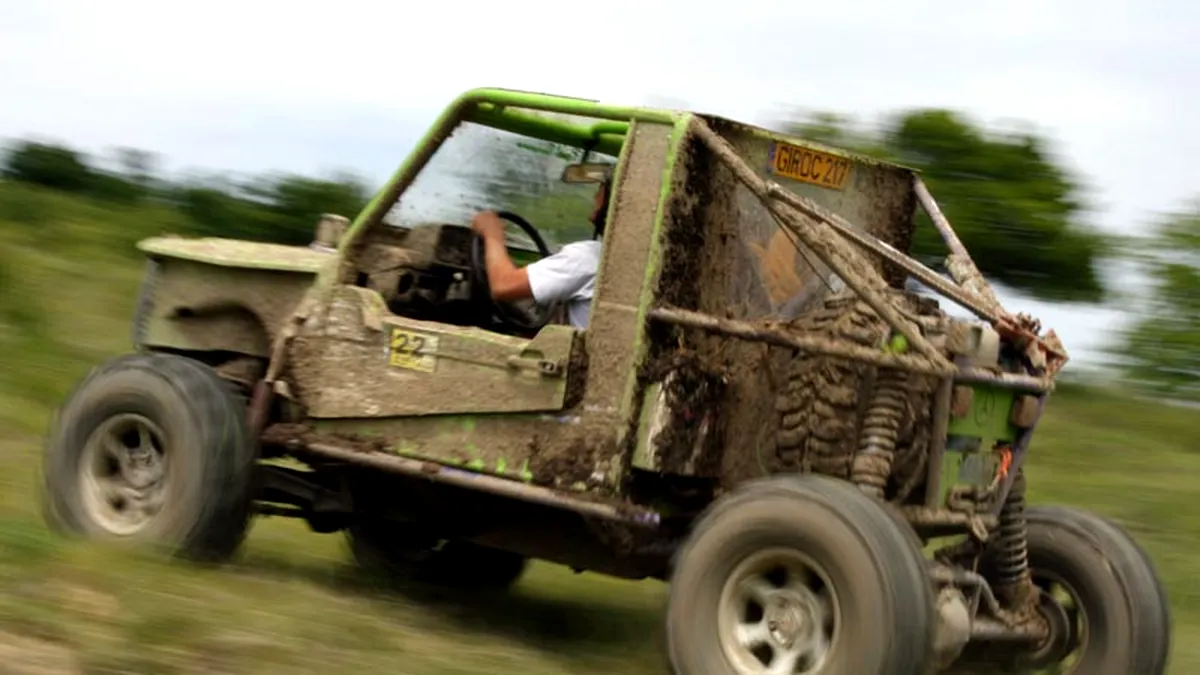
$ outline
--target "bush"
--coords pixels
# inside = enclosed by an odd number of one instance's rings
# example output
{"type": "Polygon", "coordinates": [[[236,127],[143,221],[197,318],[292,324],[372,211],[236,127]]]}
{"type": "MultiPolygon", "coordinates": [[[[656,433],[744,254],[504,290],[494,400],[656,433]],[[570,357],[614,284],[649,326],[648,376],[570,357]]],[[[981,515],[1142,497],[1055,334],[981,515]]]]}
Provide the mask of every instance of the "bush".
{"type": "Polygon", "coordinates": [[[92,184],[93,174],[83,157],[77,152],[64,146],[33,141],[22,141],[7,153],[3,167],[4,176],[13,180],[70,192],[83,192],[92,184]]]}
{"type": "Polygon", "coordinates": [[[303,246],[311,241],[316,223],[322,213],[333,212],[352,218],[364,207],[369,197],[367,188],[355,178],[315,179],[290,175],[258,178],[241,185],[222,184],[216,181],[195,180],[175,190],[171,200],[193,223],[191,234],[245,239],[303,246]]]}

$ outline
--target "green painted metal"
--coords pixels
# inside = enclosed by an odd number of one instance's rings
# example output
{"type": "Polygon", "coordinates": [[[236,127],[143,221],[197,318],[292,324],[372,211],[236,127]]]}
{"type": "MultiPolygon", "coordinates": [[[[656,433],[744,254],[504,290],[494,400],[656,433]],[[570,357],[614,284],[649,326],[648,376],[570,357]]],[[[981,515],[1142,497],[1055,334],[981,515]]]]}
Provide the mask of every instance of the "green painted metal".
{"type": "Polygon", "coordinates": [[[512,466],[505,457],[498,457],[494,463],[494,467],[490,468],[487,460],[479,455],[481,449],[473,444],[468,444],[465,450],[475,456],[469,460],[460,460],[453,457],[441,456],[432,456],[416,452],[402,443],[389,449],[395,454],[420,461],[461,466],[462,468],[480,473],[488,473],[525,482],[531,482],[534,477],[529,467],[529,460],[525,457],[518,466],[512,466]]]}
{"type": "Polygon", "coordinates": [[[948,448],[944,456],[939,484],[940,488],[938,505],[943,507],[948,506],[948,498],[952,489],[957,486],[971,485],[981,489],[986,488],[991,481],[999,464],[998,457],[991,450],[972,445],[964,448],[948,448]]]}
{"type": "Polygon", "coordinates": [[[465,120],[530,137],[576,147],[590,147],[597,151],[613,156],[619,154],[628,128],[627,124],[610,121],[585,126],[523,113],[517,110],[483,106],[465,115],[465,120]]]}
{"type": "MultiPolygon", "coordinates": [[[[688,126],[693,116],[685,113],[675,122],[669,145],[666,163],[663,169],[663,184],[661,188],[648,254],[648,261],[637,311],[638,325],[646,326],[647,314],[653,303],[653,293],[662,262],[662,234],[664,225],[665,209],[672,190],[671,178],[675,170],[688,126]]],[[[644,330],[638,332],[632,347],[634,354],[634,366],[628,375],[619,410],[622,419],[629,419],[634,402],[637,385],[637,373],[648,351],[648,347],[644,330]]]]}
{"type": "Polygon", "coordinates": [[[1013,390],[987,385],[975,385],[972,406],[964,416],[950,419],[946,449],[943,459],[940,486],[940,504],[945,506],[947,497],[954,485],[974,485],[982,488],[991,482],[999,463],[995,448],[999,445],[1012,444],[1020,430],[1011,424],[1010,417],[1016,394],[1013,390]]]}
{"type": "Polygon", "coordinates": [[[460,414],[408,417],[400,416],[372,419],[353,420],[341,419],[333,420],[311,419],[310,423],[317,432],[346,433],[379,441],[386,450],[409,459],[453,466],[480,473],[491,474],[518,481],[529,482],[533,480],[529,457],[487,440],[495,440],[503,428],[518,428],[526,430],[550,423],[543,414],[510,413],[497,415],[460,414]]]}
{"type": "Polygon", "coordinates": [[[640,106],[629,106],[605,104],[596,100],[500,88],[477,88],[464,93],[456,103],[463,102],[472,103],[481,102],[500,107],[513,107],[624,122],[631,120],[671,124],[681,115],[678,111],[640,106]]]}
{"type": "Polygon", "coordinates": [[[964,416],[951,419],[948,426],[948,436],[963,436],[982,439],[987,447],[991,447],[989,442],[1001,441],[1011,443],[1019,431],[1009,420],[1016,394],[1013,390],[989,385],[975,385],[971,409],[964,416]]]}

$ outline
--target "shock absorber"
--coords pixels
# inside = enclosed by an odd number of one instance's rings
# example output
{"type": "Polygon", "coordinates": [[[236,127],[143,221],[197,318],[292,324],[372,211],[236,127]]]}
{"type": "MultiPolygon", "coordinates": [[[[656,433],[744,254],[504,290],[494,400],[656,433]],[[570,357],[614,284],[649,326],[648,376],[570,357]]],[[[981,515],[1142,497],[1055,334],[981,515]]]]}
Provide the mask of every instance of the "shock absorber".
{"type": "Polygon", "coordinates": [[[1023,471],[1019,471],[1013,480],[1011,488],[1000,513],[999,524],[995,545],[995,584],[998,594],[1007,601],[1010,607],[1017,606],[1032,588],[1032,584],[1028,560],[1025,482],[1023,471]]]}
{"type": "Polygon", "coordinates": [[[865,413],[859,447],[852,464],[851,480],[865,492],[882,499],[891,473],[897,440],[909,393],[909,379],[906,372],[897,369],[881,368],[878,373],[872,397],[865,413]]]}

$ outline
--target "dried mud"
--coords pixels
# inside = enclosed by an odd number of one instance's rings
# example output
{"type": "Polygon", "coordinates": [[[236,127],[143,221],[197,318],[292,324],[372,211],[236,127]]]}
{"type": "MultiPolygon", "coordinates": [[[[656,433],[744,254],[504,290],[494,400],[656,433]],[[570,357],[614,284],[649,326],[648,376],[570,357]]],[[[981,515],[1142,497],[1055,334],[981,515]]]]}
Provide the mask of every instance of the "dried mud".
{"type": "Polygon", "coordinates": [[[330,443],[361,453],[389,452],[387,440],[383,438],[348,432],[333,431],[321,432],[305,424],[278,423],[267,427],[261,435],[261,442],[265,445],[287,447],[294,445],[303,446],[319,443],[330,443]]]}
{"type": "Polygon", "coordinates": [[[586,394],[590,361],[587,348],[587,332],[580,332],[572,344],[567,371],[567,379],[563,406],[565,410],[572,410],[581,404],[586,394]]]}
{"type": "Polygon", "coordinates": [[[566,447],[565,451],[542,457],[540,452],[531,456],[530,463],[534,476],[532,482],[538,485],[550,487],[569,487],[578,483],[587,484],[595,471],[598,447],[581,439],[566,447]]]}
{"type": "MultiPolygon", "coordinates": [[[[756,241],[741,229],[752,219],[769,219],[769,214],[734,176],[733,172],[694,137],[686,137],[672,185],[675,196],[665,217],[663,268],[656,293],[661,304],[699,311],[725,318],[762,319],[773,313],[773,299],[762,260],[756,259],[751,247],[756,241]]],[[[692,363],[707,376],[724,380],[716,407],[720,414],[713,432],[714,450],[704,458],[701,475],[715,476],[726,487],[764,473],[758,456],[761,449],[770,447],[778,419],[774,412],[774,398],[784,379],[779,377],[790,350],[661,325],[650,327],[652,347],[641,376],[644,383],[652,382],[656,374],[683,361],[692,363]]],[[[691,450],[689,434],[678,434],[663,452],[664,459],[686,456],[691,450]]],[[[758,222],[758,229],[774,233],[774,223],[758,222]]]]}
{"type": "MultiPolygon", "coordinates": [[[[831,339],[874,347],[886,334],[886,324],[860,300],[834,311],[824,306],[832,291],[821,278],[828,272],[809,250],[797,251],[790,240],[781,239],[779,226],[754,194],[696,137],[686,137],[672,186],[675,194],[666,215],[662,272],[657,289],[660,303],[722,317],[756,321],[802,317],[793,327],[801,331],[825,331],[831,339]]],[[[791,350],[662,325],[651,326],[652,349],[641,378],[647,384],[653,374],[685,353],[727,382],[720,406],[723,455],[718,473],[725,488],[760,475],[780,471],[815,470],[848,478],[858,441],[858,428],[875,373],[874,367],[841,359],[793,354],[791,350]]],[[[916,203],[908,171],[873,166],[860,174],[855,190],[867,197],[855,203],[856,225],[904,252],[911,246],[916,203]]],[[[929,443],[934,378],[910,375],[907,383],[910,393],[899,433],[889,495],[905,499],[923,476],[929,443]]],[[[847,246],[853,271],[897,289],[903,288],[908,272],[847,246]]],[[[709,119],[710,128],[737,145],[742,135],[736,125],[709,119]]],[[[937,314],[936,304],[906,296],[912,314],[937,314]]],[[[668,453],[685,452],[682,435],[679,446],[668,453]]]]}
{"type": "Polygon", "coordinates": [[[656,439],[656,445],[660,448],[658,464],[662,472],[674,474],[691,474],[712,477],[719,473],[723,430],[722,426],[721,405],[725,382],[723,373],[710,367],[694,352],[679,350],[665,358],[655,361],[645,374],[647,382],[663,382],[673,417],[656,439]],[[696,453],[700,430],[707,417],[709,426],[704,446],[696,453]],[[674,375],[668,382],[667,375],[674,375]]]}
{"type": "MultiPolygon", "coordinates": [[[[551,437],[531,465],[536,480],[552,479],[561,486],[587,480],[599,471],[612,479],[624,472],[632,455],[631,447],[618,447],[621,404],[627,394],[628,375],[633,371],[634,345],[641,327],[635,310],[640,303],[648,268],[652,261],[646,243],[650,240],[663,179],[661,158],[666,155],[671,129],[660,125],[639,125],[630,137],[626,169],[619,175],[606,238],[606,254],[597,282],[598,296],[604,299],[594,311],[585,338],[585,347],[571,355],[573,367],[583,361],[587,368],[567,383],[568,406],[579,410],[580,423],[551,437]]],[[[623,436],[627,445],[635,437],[627,427],[623,436]]]]}

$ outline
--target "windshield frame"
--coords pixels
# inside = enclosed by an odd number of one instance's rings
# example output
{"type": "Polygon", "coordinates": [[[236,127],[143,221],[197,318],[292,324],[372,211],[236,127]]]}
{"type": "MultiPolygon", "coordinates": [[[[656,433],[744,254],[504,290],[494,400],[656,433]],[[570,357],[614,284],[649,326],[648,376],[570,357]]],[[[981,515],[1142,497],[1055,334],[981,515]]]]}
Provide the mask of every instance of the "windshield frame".
{"type": "Polygon", "coordinates": [[[476,89],[462,95],[444,111],[389,180],[356,217],[339,244],[338,255],[343,261],[369,231],[388,226],[382,221],[439,148],[462,123],[471,122],[532,138],[590,150],[595,153],[615,158],[619,157],[632,120],[641,120],[675,124],[684,113],[676,111],[606,105],[590,100],[499,89],[476,89]],[[590,126],[538,116],[536,111],[542,111],[596,119],[590,126]]]}
{"type": "MultiPolygon", "coordinates": [[[[600,163],[612,169],[616,164],[610,153],[622,147],[624,136],[617,137],[615,123],[549,114],[514,111],[503,126],[464,118],[434,152],[424,167],[381,219],[388,229],[406,230],[418,227],[451,225],[466,226],[479,211],[510,212],[529,220],[553,253],[567,243],[593,237],[590,222],[598,181],[569,181],[562,178],[564,170],[581,162],[600,163]],[[590,129],[593,140],[580,148],[581,131],[590,129]],[[523,132],[534,126],[535,134],[508,130],[520,126],[523,132]]],[[[517,227],[505,230],[509,251],[538,252],[535,241],[517,227]]]]}

